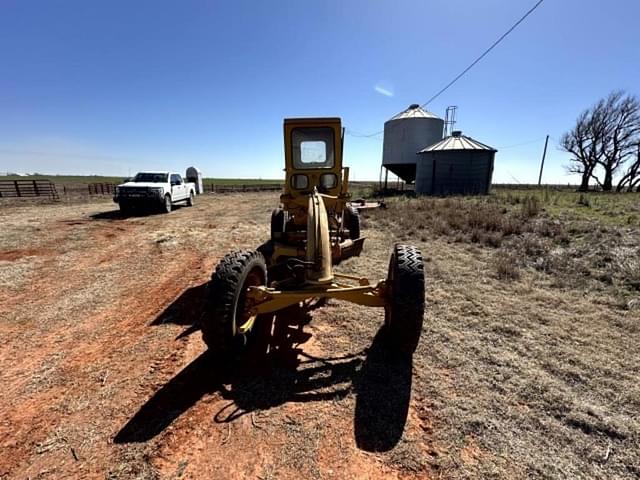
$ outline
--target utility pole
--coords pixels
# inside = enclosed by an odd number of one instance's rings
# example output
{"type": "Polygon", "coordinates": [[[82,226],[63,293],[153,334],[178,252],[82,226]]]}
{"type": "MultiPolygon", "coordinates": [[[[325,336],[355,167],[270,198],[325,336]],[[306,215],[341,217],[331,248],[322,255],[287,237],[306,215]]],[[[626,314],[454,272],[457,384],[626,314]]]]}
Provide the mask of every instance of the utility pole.
{"type": "Polygon", "coordinates": [[[538,184],[538,186],[541,186],[541,182],[544,164],[546,155],[549,137],[549,135],[546,136],[545,144],[542,157],[540,169],[538,184]]]}

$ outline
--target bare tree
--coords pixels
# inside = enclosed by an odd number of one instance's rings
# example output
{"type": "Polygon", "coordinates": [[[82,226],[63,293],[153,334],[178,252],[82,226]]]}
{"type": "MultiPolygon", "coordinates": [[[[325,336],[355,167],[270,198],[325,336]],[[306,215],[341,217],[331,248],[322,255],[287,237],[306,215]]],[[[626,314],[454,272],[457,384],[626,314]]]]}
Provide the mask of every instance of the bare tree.
{"type": "Polygon", "coordinates": [[[594,106],[587,110],[583,111],[577,119],[575,127],[570,131],[565,133],[560,140],[560,145],[562,149],[572,154],[571,163],[566,167],[568,172],[582,175],[579,191],[587,191],[589,188],[589,182],[592,178],[599,182],[595,175],[595,171],[599,163],[598,161],[602,154],[601,146],[604,133],[604,127],[602,119],[603,102],[601,101],[594,106]]]}
{"type": "MultiPolygon", "coordinates": [[[[567,168],[568,172],[581,174],[581,191],[588,190],[589,181],[593,179],[604,191],[612,191],[614,179],[629,159],[633,157],[640,139],[640,102],[637,97],[621,91],[614,91],[606,98],[599,101],[580,115],[574,128],[563,135],[560,144],[562,149],[572,154],[571,162],[567,168]]],[[[640,166],[631,165],[619,180],[616,189],[620,191],[626,187],[632,188],[636,183],[640,166]]]]}
{"type": "Polygon", "coordinates": [[[634,191],[637,187],[636,191],[640,192],[640,141],[637,145],[637,151],[635,160],[631,161],[630,165],[626,171],[620,179],[616,188],[617,191],[623,191],[625,188],[629,191],[634,191]]]}
{"type": "MultiPolygon", "coordinates": [[[[614,176],[631,157],[635,157],[637,146],[640,139],[640,102],[637,97],[619,91],[611,93],[607,100],[607,112],[611,112],[607,117],[606,134],[602,157],[600,161],[604,171],[603,191],[612,191],[614,176]]],[[[619,183],[617,190],[621,190],[624,184],[619,183]]]]}

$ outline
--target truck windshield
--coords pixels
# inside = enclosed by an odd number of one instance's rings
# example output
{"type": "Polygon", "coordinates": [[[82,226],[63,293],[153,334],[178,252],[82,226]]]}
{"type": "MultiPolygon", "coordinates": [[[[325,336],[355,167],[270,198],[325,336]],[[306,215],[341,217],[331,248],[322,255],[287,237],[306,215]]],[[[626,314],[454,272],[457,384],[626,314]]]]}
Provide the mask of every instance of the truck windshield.
{"type": "Polygon", "coordinates": [[[133,181],[136,182],[163,183],[166,183],[167,181],[168,174],[160,173],[154,173],[142,172],[135,175],[133,181]]]}
{"type": "Polygon", "coordinates": [[[302,169],[325,168],[330,168],[334,166],[334,129],[327,127],[314,127],[312,128],[296,128],[292,130],[292,154],[294,167],[302,169]]]}

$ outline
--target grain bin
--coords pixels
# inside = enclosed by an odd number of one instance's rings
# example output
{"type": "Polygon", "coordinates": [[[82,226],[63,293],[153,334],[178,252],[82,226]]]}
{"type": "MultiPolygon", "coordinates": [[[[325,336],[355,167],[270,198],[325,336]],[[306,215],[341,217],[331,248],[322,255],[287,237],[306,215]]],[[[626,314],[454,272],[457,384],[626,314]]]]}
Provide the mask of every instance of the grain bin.
{"type": "Polygon", "coordinates": [[[426,195],[475,194],[487,194],[490,188],[496,150],[470,137],[462,135],[461,131],[454,131],[452,135],[419,151],[416,178],[416,193],[426,195]]]}
{"type": "Polygon", "coordinates": [[[195,183],[196,191],[197,194],[201,194],[204,193],[203,184],[203,178],[201,170],[197,168],[192,166],[192,167],[187,168],[185,178],[186,176],[187,181],[195,183]]]}
{"type": "Polygon", "coordinates": [[[434,114],[423,109],[417,104],[412,104],[407,109],[388,120],[384,126],[383,158],[382,165],[406,182],[413,182],[416,175],[416,166],[418,159],[416,152],[428,145],[432,145],[442,139],[444,121],[434,114]]]}

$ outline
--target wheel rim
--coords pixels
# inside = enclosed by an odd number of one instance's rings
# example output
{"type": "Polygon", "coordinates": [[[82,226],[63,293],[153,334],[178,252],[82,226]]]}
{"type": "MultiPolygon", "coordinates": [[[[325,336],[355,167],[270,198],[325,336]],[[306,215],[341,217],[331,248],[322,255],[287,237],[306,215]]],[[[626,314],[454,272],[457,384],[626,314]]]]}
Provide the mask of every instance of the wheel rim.
{"type": "Polygon", "coordinates": [[[253,268],[248,274],[243,284],[238,300],[235,311],[235,334],[245,334],[251,329],[258,315],[251,315],[250,311],[253,305],[247,301],[246,295],[249,287],[252,287],[264,285],[263,272],[258,268],[253,268]]]}
{"type": "Polygon", "coordinates": [[[169,197],[165,197],[165,208],[169,211],[171,208],[171,201],[169,197]]]}

